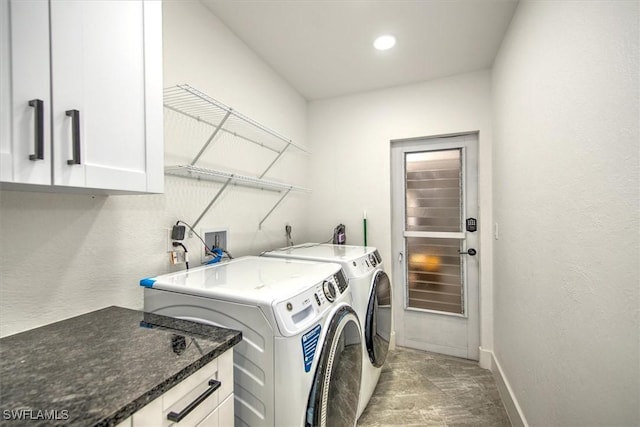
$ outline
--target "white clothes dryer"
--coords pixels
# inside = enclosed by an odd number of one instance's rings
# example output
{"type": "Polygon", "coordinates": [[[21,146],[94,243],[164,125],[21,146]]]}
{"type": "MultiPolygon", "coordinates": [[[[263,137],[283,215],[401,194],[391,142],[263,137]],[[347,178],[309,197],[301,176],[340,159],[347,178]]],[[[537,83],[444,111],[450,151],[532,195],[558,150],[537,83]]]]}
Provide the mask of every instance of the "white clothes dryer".
{"type": "Polygon", "coordinates": [[[359,417],[366,407],[374,391],[380,376],[381,369],[388,353],[392,319],[391,306],[391,282],[384,270],[381,256],[375,247],[307,243],[304,244],[263,253],[263,256],[292,259],[339,263],[347,274],[351,291],[353,295],[353,306],[356,310],[362,327],[362,338],[365,345],[363,349],[363,364],[360,400],[357,416],[359,417]]]}
{"type": "Polygon", "coordinates": [[[357,315],[352,307],[348,282],[339,264],[322,263],[259,257],[235,258],[227,263],[201,267],[144,280],[144,311],[243,331],[243,340],[234,347],[234,395],[235,426],[293,426],[351,426],[356,424],[362,364],[362,336],[357,315]]]}

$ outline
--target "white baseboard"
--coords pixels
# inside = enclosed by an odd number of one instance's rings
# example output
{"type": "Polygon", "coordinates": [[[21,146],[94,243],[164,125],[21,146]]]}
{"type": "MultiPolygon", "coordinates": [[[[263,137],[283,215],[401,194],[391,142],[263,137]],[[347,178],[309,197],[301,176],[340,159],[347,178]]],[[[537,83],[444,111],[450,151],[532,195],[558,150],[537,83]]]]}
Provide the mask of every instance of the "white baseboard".
{"type": "Polygon", "coordinates": [[[481,368],[493,371],[493,352],[489,350],[484,349],[481,347],[479,347],[479,359],[478,363],[481,368]]]}
{"type": "Polygon", "coordinates": [[[492,351],[481,349],[480,356],[482,362],[483,353],[489,353],[491,361],[490,363],[492,372],[497,384],[498,390],[506,409],[509,418],[513,427],[530,427],[526,420],[526,419],[500,364],[495,355],[492,351]]]}
{"type": "Polygon", "coordinates": [[[446,346],[434,344],[426,343],[422,341],[410,340],[405,337],[403,341],[399,345],[419,350],[437,353],[462,358],[475,360],[475,358],[470,358],[468,354],[468,350],[465,346],[463,348],[446,346]]]}

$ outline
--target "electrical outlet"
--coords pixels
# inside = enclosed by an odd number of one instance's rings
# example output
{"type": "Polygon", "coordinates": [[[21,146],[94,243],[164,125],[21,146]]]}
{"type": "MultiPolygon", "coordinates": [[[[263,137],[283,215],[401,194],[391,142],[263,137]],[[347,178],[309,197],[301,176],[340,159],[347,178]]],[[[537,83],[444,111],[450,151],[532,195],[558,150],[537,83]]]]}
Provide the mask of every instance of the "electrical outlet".
{"type": "Polygon", "coordinates": [[[187,256],[188,255],[183,252],[179,251],[173,251],[169,253],[169,258],[170,264],[174,265],[179,264],[185,263],[187,260],[187,256]]]}

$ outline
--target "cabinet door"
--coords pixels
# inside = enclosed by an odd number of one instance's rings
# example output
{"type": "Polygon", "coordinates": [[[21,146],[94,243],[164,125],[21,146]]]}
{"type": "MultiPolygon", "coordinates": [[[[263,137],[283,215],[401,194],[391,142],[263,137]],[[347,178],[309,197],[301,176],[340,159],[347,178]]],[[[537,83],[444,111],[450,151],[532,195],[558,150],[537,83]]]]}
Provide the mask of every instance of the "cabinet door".
{"type": "Polygon", "coordinates": [[[226,398],[221,404],[195,427],[234,427],[234,398],[233,394],[226,398]]]}
{"type": "Polygon", "coordinates": [[[233,427],[235,422],[234,415],[234,394],[230,394],[226,399],[218,408],[218,425],[221,427],[233,427]]]}
{"type": "Polygon", "coordinates": [[[160,2],[97,0],[91,1],[51,0],[51,73],[53,101],[52,114],[52,128],[54,143],[54,185],[132,191],[155,191],[148,181],[162,179],[162,106],[161,19],[160,2]]]}
{"type": "Polygon", "coordinates": [[[49,126],[50,115],[49,42],[49,4],[44,1],[16,1],[0,0],[0,99],[0,170],[0,181],[47,185],[51,183],[51,150],[49,126]]]}

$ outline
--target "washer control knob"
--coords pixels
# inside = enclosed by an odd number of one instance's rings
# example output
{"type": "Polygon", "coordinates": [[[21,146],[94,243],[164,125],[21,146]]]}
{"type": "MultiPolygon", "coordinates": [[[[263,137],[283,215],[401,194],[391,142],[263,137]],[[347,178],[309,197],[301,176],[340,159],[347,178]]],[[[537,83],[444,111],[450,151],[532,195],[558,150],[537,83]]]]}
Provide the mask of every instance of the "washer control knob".
{"type": "Polygon", "coordinates": [[[328,281],[324,281],[323,284],[323,292],[327,300],[327,301],[332,302],[335,300],[337,292],[336,291],[335,286],[332,282],[328,281]]]}
{"type": "Polygon", "coordinates": [[[377,266],[377,261],[374,255],[373,254],[369,254],[369,260],[372,266],[375,267],[377,266]]]}

